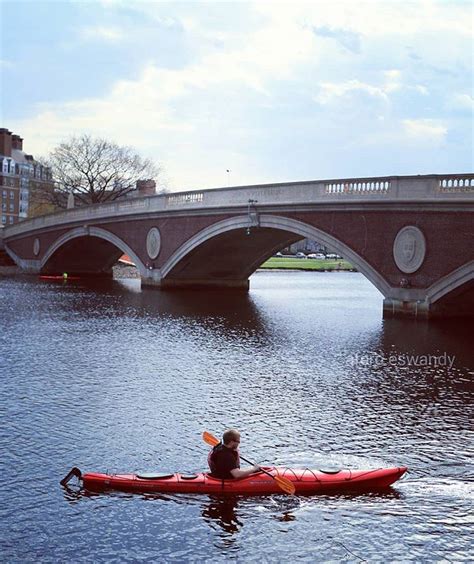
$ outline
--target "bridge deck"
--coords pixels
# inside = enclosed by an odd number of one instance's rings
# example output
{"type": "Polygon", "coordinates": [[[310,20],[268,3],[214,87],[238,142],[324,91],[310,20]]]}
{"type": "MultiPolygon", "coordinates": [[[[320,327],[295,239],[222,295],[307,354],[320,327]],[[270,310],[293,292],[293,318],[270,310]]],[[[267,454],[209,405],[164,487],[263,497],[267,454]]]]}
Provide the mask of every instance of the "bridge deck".
{"type": "Polygon", "coordinates": [[[465,174],[402,176],[322,180],[221,188],[173,193],[143,198],[123,199],[115,202],[85,206],[24,221],[4,229],[4,237],[10,237],[44,227],[111,217],[183,211],[218,210],[248,206],[250,201],[260,209],[273,206],[298,205],[350,204],[387,203],[449,203],[474,202],[474,173],[465,174]]]}

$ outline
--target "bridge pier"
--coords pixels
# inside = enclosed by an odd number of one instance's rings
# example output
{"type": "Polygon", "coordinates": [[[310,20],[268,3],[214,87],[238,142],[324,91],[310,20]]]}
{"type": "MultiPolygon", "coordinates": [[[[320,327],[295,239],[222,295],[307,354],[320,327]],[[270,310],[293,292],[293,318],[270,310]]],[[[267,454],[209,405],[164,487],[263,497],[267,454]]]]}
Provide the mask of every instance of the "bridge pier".
{"type": "Polygon", "coordinates": [[[471,297],[456,301],[448,301],[441,303],[431,303],[427,300],[419,300],[407,301],[391,298],[385,298],[383,302],[383,319],[394,318],[405,318],[425,320],[432,319],[461,318],[474,318],[474,299],[471,297]]]}
{"type": "Polygon", "coordinates": [[[431,317],[430,306],[425,300],[406,300],[395,298],[385,298],[383,301],[383,318],[411,318],[428,319],[431,317]]]}
{"type": "Polygon", "coordinates": [[[383,301],[383,318],[391,318],[433,319],[454,318],[474,318],[474,260],[441,279],[435,284],[423,289],[406,287],[392,288],[383,301]]]}

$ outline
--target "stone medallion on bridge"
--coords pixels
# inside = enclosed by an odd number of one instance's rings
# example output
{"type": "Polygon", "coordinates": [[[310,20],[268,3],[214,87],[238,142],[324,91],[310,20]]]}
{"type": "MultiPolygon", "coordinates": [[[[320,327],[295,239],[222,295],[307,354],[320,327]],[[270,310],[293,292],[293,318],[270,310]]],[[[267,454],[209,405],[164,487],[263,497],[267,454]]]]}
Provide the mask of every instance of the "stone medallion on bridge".
{"type": "Polygon", "coordinates": [[[395,239],[393,247],[393,254],[396,265],[403,273],[413,273],[420,268],[424,260],[426,252],[426,245],[425,238],[421,230],[414,226],[406,226],[399,231],[395,239]]]}
{"type": "Polygon", "coordinates": [[[38,256],[40,251],[40,242],[39,238],[35,238],[33,244],[33,252],[35,256],[38,256]]]}
{"type": "Polygon", "coordinates": [[[159,254],[161,247],[161,237],[159,229],[156,227],[152,227],[149,231],[147,235],[146,242],[146,247],[148,255],[152,260],[156,259],[159,254]]]}

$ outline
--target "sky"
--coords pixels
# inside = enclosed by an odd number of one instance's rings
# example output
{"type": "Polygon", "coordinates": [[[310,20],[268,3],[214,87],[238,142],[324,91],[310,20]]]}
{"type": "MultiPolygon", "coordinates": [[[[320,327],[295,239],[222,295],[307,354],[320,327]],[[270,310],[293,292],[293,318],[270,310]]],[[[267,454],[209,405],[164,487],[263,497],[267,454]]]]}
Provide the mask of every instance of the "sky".
{"type": "Polygon", "coordinates": [[[350,0],[274,2],[260,0],[253,2],[169,2],[122,0],[56,1],[1,0],[1,125],[24,138],[24,149],[36,157],[44,156],[62,141],[84,132],[129,146],[163,166],[162,181],[171,191],[291,181],[415,174],[473,172],[473,2],[460,0],[350,0]]]}

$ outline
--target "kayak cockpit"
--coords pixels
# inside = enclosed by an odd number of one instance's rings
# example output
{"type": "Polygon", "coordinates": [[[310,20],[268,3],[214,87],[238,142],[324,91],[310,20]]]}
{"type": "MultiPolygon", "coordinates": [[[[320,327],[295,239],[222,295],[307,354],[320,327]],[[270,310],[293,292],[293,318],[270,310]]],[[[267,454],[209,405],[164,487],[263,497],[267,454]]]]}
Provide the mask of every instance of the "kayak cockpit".
{"type": "Polygon", "coordinates": [[[146,472],[123,474],[116,474],[89,472],[83,473],[75,466],[61,481],[61,485],[66,486],[71,479],[77,478],[88,491],[118,490],[138,492],[232,494],[257,495],[265,495],[284,492],[291,493],[282,488],[280,482],[290,482],[297,494],[308,495],[327,492],[348,491],[373,491],[389,487],[406,473],[407,467],[382,468],[361,470],[331,468],[311,469],[298,469],[275,467],[268,467],[263,471],[256,472],[243,478],[231,479],[224,479],[205,473],[180,473],[146,472]]]}

